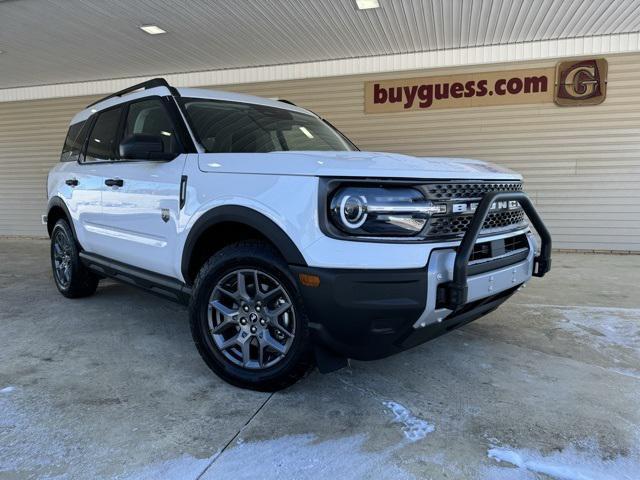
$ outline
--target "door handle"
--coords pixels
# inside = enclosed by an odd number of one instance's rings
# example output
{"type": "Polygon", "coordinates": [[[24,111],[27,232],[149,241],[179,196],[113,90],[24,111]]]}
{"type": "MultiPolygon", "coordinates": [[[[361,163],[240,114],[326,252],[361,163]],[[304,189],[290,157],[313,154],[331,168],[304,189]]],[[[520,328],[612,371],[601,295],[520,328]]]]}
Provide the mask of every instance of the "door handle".
{"type": "Polygon", "coordinates": [[[66,185],[74,187],[78,186],[78,180],[74,178],[70,179],[68,179],[65,181],[66,185]]]}
{"type": "Polygon", "coordinates": [[[105,180],[105,186],[116,187],[122,187],[124,183],[122,179],[109,179],[105,180]]]}

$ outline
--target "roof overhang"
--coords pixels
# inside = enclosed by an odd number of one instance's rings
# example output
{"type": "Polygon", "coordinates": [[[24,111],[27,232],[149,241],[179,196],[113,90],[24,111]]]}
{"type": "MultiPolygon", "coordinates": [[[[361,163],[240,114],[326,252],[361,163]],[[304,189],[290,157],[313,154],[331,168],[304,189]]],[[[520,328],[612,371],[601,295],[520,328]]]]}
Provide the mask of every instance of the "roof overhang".
{"type": "Polygon", "coordinates": [[[67,0],[57,3],[43,0],[0,0],[0,87],[0,101],[104,94],[153,77],[164,76],[175,86],[218,85],[444,67],[639,51],[640,5],[637,0],[528,0],[519,2],[502,0],[379,0],[379,8],[358,10],[355,0],[292,0],[246,1],[229,0],[176,2],[172,0],[129,0],[114,6],[102,0],[67,0]],[[151,25],[167,32],[152,36],[141,29],[151,25]]]}

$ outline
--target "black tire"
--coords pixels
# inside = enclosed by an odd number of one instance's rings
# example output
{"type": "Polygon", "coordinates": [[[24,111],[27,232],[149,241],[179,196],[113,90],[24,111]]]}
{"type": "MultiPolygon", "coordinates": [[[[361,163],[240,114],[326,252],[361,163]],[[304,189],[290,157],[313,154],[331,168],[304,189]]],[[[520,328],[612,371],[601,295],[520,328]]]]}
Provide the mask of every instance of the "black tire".
{"type": "Polygon", "coordinates": [[[72,231],[68,223],[65,219],[59,219],[55,225],[51,234],[51,244],[50,251],[53,277],[57,288],[61,294],[68,298],[79,298],[92,295],[96,291],[99,281],[99,277],[87,269],[82,263],[79,256],[79,248],[72,231]],[[68,266],[65,274],[60,273],[59,264],[60,266],[61,250],[64,264],[68,266]]]}
{"type": "MultiPolygon", "coordinates": [[[[296,283],[285,261],[268,243],[257,241],[244,241],[224,247],[208,260],[201,268],[194,283],[189,308],[191,332],[198,350],[204,361],[216,374],[229,383],[244,388],[261,391],[275,391],[288,387],[304,376],[313,367],[313,357],[311,353],[308,321],[296,283]],[[291,315],[294,334],[291,340],[284,340],[289,346],[285,353],[270,352],[271,355],[278,355],[274,365],[263,365],[262,348],[262,331],[253,334],[254,350],[258,349],[260,357],[259,366],[252,368],[242,365],[245,355],[243,349],[240,360],[234,360],[228,350],[222,350],[211,329],[209,308],[212,297],[226,279],[243,272],[251,278],[252,271],[259,271],[265,281],[275,280],[286,293],[286,302],[282,297],[277,300],[292,307],[285,315],[291,315]]],[[[237,309],[237,314],[225,318],[237,320],[232,322],[230,336],[253,336],[242,330],[238,319],[245,315],[240,308],[240,302],[229,300],[237,309]]],[[[269,289],[268,285],[262,285],[261,280],[257,280],[252,288],[248,283],[245,291],[257,292],[261,288],[269,289]]],[[[266,317],[276,311],[266,306],[263,313],[266,317]]],[[[272,324],[269,319],[269,325],[257,328],[269,329],[272,324]]],[[[259,321],[268,322],[260,313],[259,321]]],[[[282,332],[276,329],[283,341],[282,332]]],[[[241,349],[237,344],[232,348],[241,349]]],[[[219,314],[212,310],[214,316],[219,314]]]]}

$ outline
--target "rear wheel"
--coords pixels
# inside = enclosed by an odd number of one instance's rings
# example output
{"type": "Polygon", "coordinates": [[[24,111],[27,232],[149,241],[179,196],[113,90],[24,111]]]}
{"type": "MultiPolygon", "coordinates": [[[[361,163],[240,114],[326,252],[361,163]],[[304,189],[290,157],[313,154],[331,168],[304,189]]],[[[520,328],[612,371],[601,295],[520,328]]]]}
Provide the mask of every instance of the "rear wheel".
{"type": "Polygon", "coordinates": [[[53,275],[56,286],[62,295],[69,298],[77,298],[92,295],[96,290],[100,279],[85,267],[80,260],[78,247],[68,222],[63,219],[59,219],[52,230],[51,239],[51,259],[53,275]]]}
{"type": "Polygon", "coordinates": [[[308,371],[311,365],[308,325],[301,299],[287,265],[268,244],[259,242],[243,242],[224,248],[210,259],[201,269],[195,282],[190,306],[191,328],[194,340],[202,357],[211,369],[228,382],[241,387],[267,391],[278,390],[294,383],[308,371]]]}

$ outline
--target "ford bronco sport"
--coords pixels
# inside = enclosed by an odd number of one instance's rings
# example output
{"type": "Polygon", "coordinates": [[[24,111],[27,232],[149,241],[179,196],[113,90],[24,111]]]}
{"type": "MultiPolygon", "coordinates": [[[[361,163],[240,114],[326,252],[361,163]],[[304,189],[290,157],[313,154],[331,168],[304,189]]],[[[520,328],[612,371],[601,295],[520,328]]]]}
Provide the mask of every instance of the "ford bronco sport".
{"type": "Polygon", "coordinates": [[[348,359],[378,359],[414,346],[495,310],[532,276],[543,276],[550,268],[551,238],[528,197],[522,191],[522,176],[498,166],[468,159],[420,158],[396,154],[359,151],[345,136],[316,114],[287,102],[203,89],[173,88],[163,79],[154,79],[113,94],[87,107],[72,119],[59,163],[49,173],[46,223],[51,240],[51,260],[55,284],[64,297],[75,298],[94,294],[101,278],[112,277],[189,305],[191,334],[203,359],[214,372],[234,385],[270,391],[292,384],[316,363],[322,372],[340,368],[348,359]],[[541,237],[540,250],[526,218],[541,237]]]}

